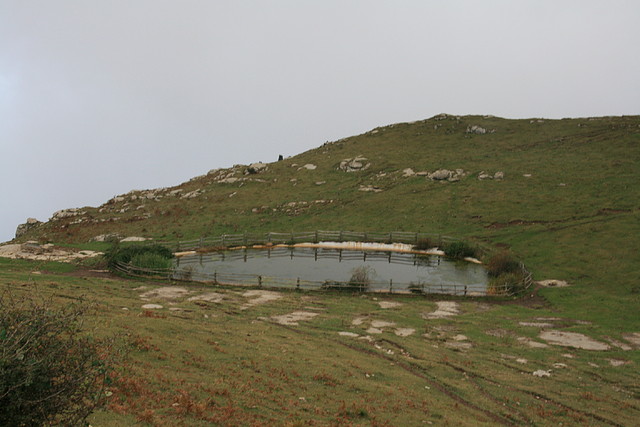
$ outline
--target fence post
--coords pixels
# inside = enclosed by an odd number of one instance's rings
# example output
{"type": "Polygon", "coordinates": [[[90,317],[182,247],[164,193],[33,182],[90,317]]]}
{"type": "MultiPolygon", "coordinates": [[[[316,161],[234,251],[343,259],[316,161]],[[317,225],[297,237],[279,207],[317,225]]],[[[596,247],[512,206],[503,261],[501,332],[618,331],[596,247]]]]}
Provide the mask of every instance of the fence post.
{"type": "Polygon", "coordinates": [[[296,289],[299,290],[300,288],[300,279],[299,277],[297,278],[296,289]]]}
{"type": "Polygon", "coordinates": [[[314,243],[318,243],[318,232],[316,229],[314,237],[314,243]]]}
{"type": "Polygon", "coordinates": [[[258,278],[258,286],[261,287],[262,287],[262,276],[259,275],[258,278]]]}
{"type": "Polygon", "coordinates": [[[216,284],[218,284],[217,277],[217,271],[214,271],[214,284],[218,285],[216,284]]]}
{"type": "Polygon", "coordinates": [[[244,231],[243,236],[243,245],[246,247],[248,244],[246,231],[245,233],[244,231]]]}
{"type": "Polygon", "coordinates": [[[203,246],[203,237],[200,237],[199,244],[199,248],[202,248],[203,246]]]}
{"type": "Polygon", "coordinates": [[[390,279],[390,283],[389,292],[392,293],[393,293],[393,286],[392,279],[390,279]]]}

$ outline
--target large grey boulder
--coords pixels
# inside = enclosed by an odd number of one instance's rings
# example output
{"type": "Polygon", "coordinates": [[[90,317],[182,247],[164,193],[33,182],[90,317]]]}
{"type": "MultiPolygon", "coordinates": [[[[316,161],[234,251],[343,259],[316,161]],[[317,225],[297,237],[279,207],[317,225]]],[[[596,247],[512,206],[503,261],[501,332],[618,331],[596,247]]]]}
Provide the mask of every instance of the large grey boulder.
{"type": "Polygon", "coordinates": [[[26,222],[17,226],[15,237],[18,238],[25,234],[30,230],[39,226],[39,225],[43,223],[34,218],[28,218],[26,222]]]}

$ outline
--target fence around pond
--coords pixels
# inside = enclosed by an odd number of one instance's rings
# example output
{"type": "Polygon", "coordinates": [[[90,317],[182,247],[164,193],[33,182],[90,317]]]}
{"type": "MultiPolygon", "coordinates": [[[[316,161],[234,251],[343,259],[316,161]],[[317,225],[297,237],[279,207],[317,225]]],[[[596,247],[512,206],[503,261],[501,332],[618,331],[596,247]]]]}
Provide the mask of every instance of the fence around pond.
{"type": "MultiPolygon", "coordinates": [[[[334,282],[305,280],[298,277],[273,277],[251,274],[229,273],[208,273],[175,268],[163,270],[154,270],[136,267],[128,264],[119,264],[116,268],[124,274],[143,277],[155,276],[171,280],[203,282],[208,284],[311,290],[342,290],[399,293],[434,294],[441,294],[465,296],[512,295],[511,287],[506,285],[498,287],[487,286],[483,290],[471,289],[463,285],[395,282],[391,280],[383,282],[373,280],[366,284],[359,285],[347,282],[334,282]]],[[[175,252],[221,247],[273,244],[317,243],[323,241],[332,241],[341,242],[348,241],[415,244],[424,239],[428,239],[438,245],[460,241],[452,237],[426,233],[395,232],[312,231],[314,232],[249,234],[229,234],[216,237],[208,237],[186,241],[170,242],[156,242],[171,247],[175,252]]],[[[528,289],[532,284],[532,275],[522,266],[524,280],[517,286],[522,289],[528,289]]],[[[377,254],[373,252],[367,256],[390,258],[391,253],[377,254]]],[[[346,250],[344,255],[341,250],[336,256],[350,256],[346,250]]],[[[479,252],[484,252],[486,248],[476,245],[479,252]]],[[[243,256],[241,251],[234,256],[243,256]]]]}

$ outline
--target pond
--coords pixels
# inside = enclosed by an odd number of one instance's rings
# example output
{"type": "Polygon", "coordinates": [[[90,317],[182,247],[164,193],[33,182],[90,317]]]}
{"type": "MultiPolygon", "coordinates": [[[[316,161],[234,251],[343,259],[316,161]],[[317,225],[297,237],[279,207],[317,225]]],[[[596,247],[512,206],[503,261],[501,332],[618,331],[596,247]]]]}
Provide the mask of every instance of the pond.
{"type": "Polygon", "coordinates": [[[440,293],[464,295],[485,295],[488,279],[486,271],[482,266],[468,262],[451,260],[442,256],[404,253],[316,248],[286,247],[274,247],[267,249],[240,249],[182,256],[176,260],[174,278],[229,284],[239,284],[269,287],[328,288],[351,282],[355,272],[366,273],[367,291],[440,293]]]}

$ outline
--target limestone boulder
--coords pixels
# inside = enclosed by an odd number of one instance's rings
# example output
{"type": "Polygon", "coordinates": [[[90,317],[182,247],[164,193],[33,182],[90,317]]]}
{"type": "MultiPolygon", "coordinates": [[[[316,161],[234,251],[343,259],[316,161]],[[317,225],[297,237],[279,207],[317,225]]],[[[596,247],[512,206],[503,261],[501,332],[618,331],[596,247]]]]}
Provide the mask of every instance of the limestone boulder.
{"type": "Polygon", "coordinates": [[[17,226],[15,237],[18,238],[25,234],[30,230],[35,228],[39,226],[39,225],[43,223],[34,218],[28,218],[26,222],[17,226]]]}
{"type": "Polygon", "coordinates": [[[362,171],[367,169],[372,165],[369,163],[367,158],[360,156],[356,157],[342,160],[340,164],[338,169],[345,172],[355,172],[362,171]]]}

